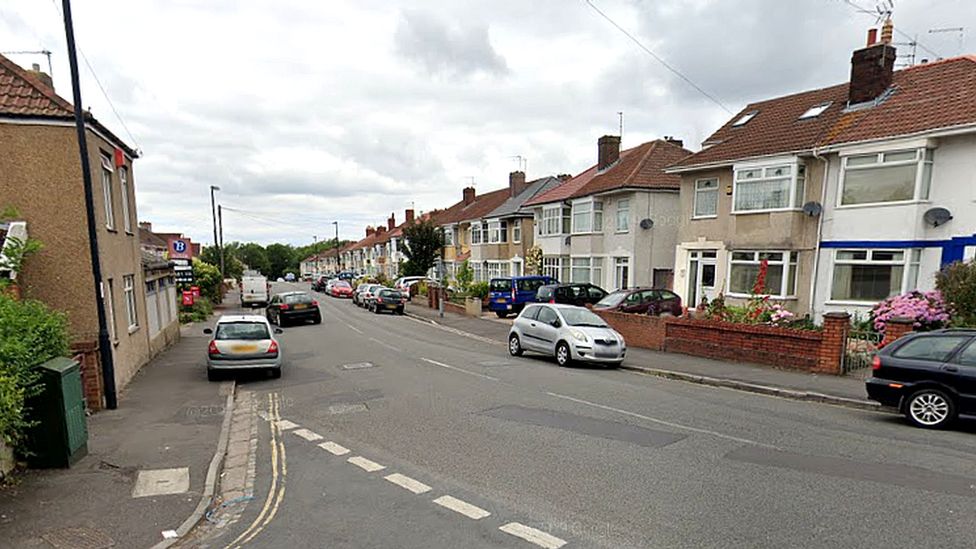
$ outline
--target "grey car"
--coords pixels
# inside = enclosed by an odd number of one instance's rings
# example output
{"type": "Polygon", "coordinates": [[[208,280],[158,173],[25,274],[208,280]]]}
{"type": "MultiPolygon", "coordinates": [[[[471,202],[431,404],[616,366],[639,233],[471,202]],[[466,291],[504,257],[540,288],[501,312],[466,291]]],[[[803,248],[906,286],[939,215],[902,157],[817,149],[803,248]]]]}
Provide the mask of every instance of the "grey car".
{"type": "Polygon", "coordinates": [[[525,351],[532,351],[555,357],[559,366],[566,366],[576,361],[615,366],[619,366],[625,358],[626,344],[623,336],[608,326],[604,320],[586,308],[569,305],[551,304],[529,304],[515,319],[508,337],[509,353],[514,356],[519,356],[525,351]]]}
{"type": "Polygon", "coordinates": [[[256,315],[226,315],[219,318],[213,329],[205,329],[204,333],[212,335],[208,348],[207,361],[208,380],[217,380],[220,372],[224,371],[260,369],[270,371],[273,378],[281,377],[282,349],[274,334],[282,334],[282,329],[273,329],[265,317],[256,315]]]}

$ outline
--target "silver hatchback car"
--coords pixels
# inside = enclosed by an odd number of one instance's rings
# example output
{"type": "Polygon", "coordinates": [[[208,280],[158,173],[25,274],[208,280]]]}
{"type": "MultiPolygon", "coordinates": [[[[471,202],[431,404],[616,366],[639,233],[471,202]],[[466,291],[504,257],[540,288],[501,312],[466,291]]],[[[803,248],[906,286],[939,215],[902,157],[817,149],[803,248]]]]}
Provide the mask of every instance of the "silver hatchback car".
{"type": "Polygon", "coordinates": [[[213,335],[208,347],[207,362],[208,379],[215,381],[221,371],[244,369],[262,369],[270,371],[274,378],[281,377],[282,349],[274,335],[283,333],[281,329],[273,329],[265,317],[256,315],[225,315],[218,319],[214,329],[206,328],[203,333],[213,335]]]}
{"type": "Polygon", "coordinates": [[[560,366],[566,366],[575,361],[602,364],[610,366],[619,366],[625,358],[626,344],[622,335],[610,328],[602,318],[585,308],[576,306],[556,304],[531,304],[526,307],[514,321],[507,338],[510,355],[519,356],[525,351],[534,351],[554,357],[560,366]]]}

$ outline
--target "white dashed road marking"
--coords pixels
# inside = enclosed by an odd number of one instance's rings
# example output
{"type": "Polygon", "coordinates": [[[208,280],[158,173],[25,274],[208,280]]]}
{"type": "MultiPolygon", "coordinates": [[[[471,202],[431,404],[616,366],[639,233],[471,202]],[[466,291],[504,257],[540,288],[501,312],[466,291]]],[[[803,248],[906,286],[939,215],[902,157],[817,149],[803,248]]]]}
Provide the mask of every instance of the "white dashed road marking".
{"type": "Polygon", "coordinates": [[[347,323],[347,327],[356,332],[360,334],[363,334],[363,332],[357,328],[347,323]]]}
{"type": "Polygon", "coordinates": [[[299,425],[287,420],[278,420],[277,424],[280,430],[284,431],[297,428],[299,425]]]}
{"type": "Polygon", "coordinates": [[[391,350],[393,350],[399,352],[401,351],[401,349],[395,346],[389,344],[378,339],[370,337],[369,339],[375,343],[376,343],[391,350]]]}
{"type": "Polygon", "coordinates": [[[373,472],[385,469],[385,466],[379,464],[363,457],[359,456],[355,456],[348,459],[347,461],[359,467],[368,472],[373,472]]]}
{"type": "Polygon", "coordinates": [[[397,473],[395,473],[384,477],[386,480],[403,488],[415,494],[421,494],[430,491],[431,487],[404,475],[397,473]]]}
{"type": "Polygon", "coordinates": [[[558,549],[567,543],[566,541],[556,537],[537,529],[526,526],[517,522],[512,522],[499,527],[500,530],[509,534],[515,536],[546,549],[558,549]]]}
{"type": "Polygon", "coordinates": [[[478,520],[490,516],[491,513],[483,509],[448,495],[433,500],[434,503],[475,520],[478,520]]]}
{"type": "Polygon", "coordinates": [[[331,441],[327,441],[317,445],[321,448],[337,456],[344,455],[350,453],[350,450],[338,444],[331,441]]]}
{"type": "Polygon", "coordinates": [[[322,436],[307,429],[302,428],[296,430],[292,433],[308,441],[313,442],[323,439],[322,436]]]}
{"type": "Polygon", "coordinates": [[[494,381],[498,381],[498,378],[474,372],[461,368],[443,363],[433,360],[425,358],[420,358],[425,362],[441,367],[449,369],[470,375],[494,381]]]}

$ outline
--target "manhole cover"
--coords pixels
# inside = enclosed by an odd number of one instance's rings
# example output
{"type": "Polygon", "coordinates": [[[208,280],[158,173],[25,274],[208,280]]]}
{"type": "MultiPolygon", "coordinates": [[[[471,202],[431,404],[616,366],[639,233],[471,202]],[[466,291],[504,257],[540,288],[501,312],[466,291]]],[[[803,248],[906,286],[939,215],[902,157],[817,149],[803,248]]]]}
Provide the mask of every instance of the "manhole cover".
{"type": "Polygon", "coordinates": [[[43,539],[53,546],[60,549],[103,549],[115,546],[115,541],[102,532],[93,529],[81,527],[69,527],[42,535],[43,539]]]}
{"type": "Polygon", "coordinates": [[[367,411],[368,409],[366,405],[362,403],[355,404],[335,404],[328,407],[329,413],[334,415],[358,412],[367,411]]]}
{"type": "Polygon", "coordinates": [[[361,362],[357,363],[345,364],[341,367],[346,370],[354,370],[361,369],[370,368],[374,366],[374,364],[370,362],[361,362]]]}

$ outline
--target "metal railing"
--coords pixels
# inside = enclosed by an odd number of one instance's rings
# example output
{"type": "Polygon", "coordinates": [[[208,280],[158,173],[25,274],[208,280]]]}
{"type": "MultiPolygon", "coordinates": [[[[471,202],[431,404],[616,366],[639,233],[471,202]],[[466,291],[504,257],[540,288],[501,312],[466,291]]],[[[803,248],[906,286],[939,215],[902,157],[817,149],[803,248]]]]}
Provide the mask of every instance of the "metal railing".
{"type": "Polygon", "coordinates": [[[842,366],[842,373],[845,375],[871,367],[873,357],[880,347],[883,338],[883,334],[877,332],[866,330],[851,330],[848,334],[844,352],[844,358],[842,366]]]}

